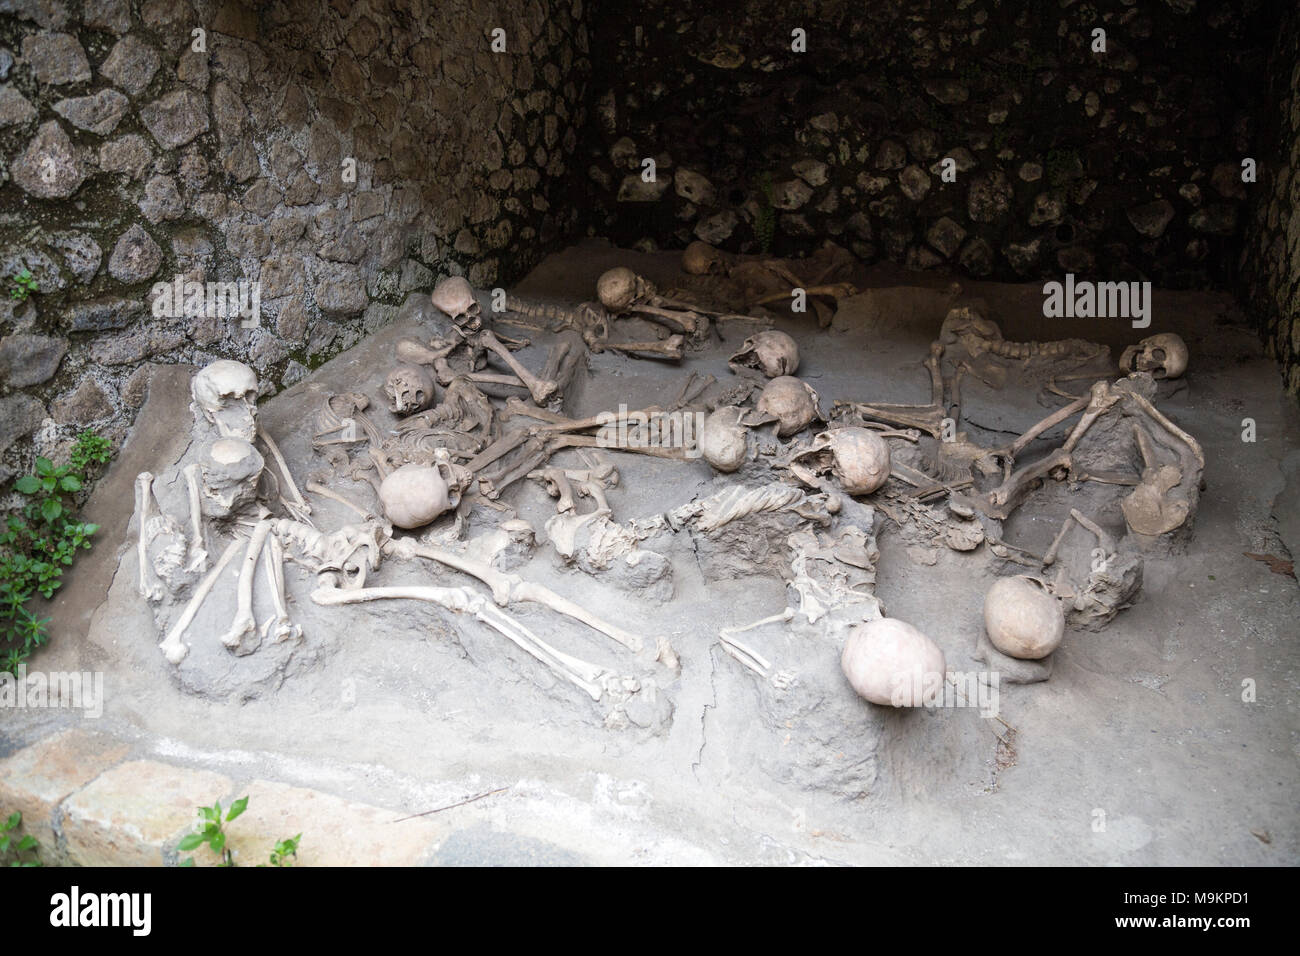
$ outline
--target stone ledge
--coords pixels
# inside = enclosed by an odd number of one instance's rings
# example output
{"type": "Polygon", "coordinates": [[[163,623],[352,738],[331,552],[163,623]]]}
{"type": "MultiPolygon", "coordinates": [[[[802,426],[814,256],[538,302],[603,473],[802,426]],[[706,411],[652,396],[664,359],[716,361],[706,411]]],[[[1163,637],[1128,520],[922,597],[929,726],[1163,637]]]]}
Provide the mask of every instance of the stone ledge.
{"type": "Polygon", "coordinates": [[[318,791],[257,779],[238,793],[250,797],[247,812],[230,825],[229,844],[239,865],[256,865],[267,862],[268,854],[277,841],[303,833],[303,843],[295,866],[417,866],[426,864],[450,830],[426,818],[402,819],[406,814],[352,802],[318,791]]]}
{"type": "Polygon", "coordinates": [[[60,804],[110,767],[126,757],[129,748],[109,737],[72,728],[43,739],[0,761],[0,815],[7,816],[17,810],[23,814],[23,832],[39,840],[40,858],[46,864],[66,862],[66,854],[57,837],[58,825],[56,814],[60,804]]]}
{"type": "Polygon", "coordinates": [[[66,801],[62,809],[62,832],[69,862],[85,866],[157,866],[176,861],[176,843],[195,823],[197,807],[220,800],[225,804],[234,782],[219,774],[144,760],[126,762],[104,773],[66,801]]]}
{"type": "Polygon", "coordinates": [[[239,785],[223,774],[151,760],[128,760],[129,746],[109,736],[72,728],[35,742],[0,761],[0,811],[6,816],[16,810],[23,812],[24,831],[39,840],[41,861],[46,864],[92,866],[171,866],[192,855],[196,865],[214,865],[218,858],[204,847],[193,854],[178,854],[177,843],[195,826],[197,808],[220,801],[224,811],[238,797],[249,796],[248,810],[228,827],[229,846],[240,866],[266,864],[271,848],[281,839],[304,833],[303,847],[293,866],[411,866],[427,864],[451,830],[425,817],[399,821],[405,814],[266,779],[239,785]]]}

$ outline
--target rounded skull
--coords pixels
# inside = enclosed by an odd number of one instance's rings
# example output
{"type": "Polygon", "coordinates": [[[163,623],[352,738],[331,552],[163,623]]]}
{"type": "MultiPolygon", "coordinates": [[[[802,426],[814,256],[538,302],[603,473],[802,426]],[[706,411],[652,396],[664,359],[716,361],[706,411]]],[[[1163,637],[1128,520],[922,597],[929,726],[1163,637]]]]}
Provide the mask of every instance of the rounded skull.
{"type": "Polygon", "coordinates": [[[1187,369],[1189,358],[1187,346],[1181,337],[1173,333],[1161,333],[1141,340],[1137,345],[1130,346],[1122,353],[1119,365],[1120,371],[1127,374],[1138,371],[1150,372],[1155,379],[1173,379],[1182,376],[1187,369]]]}
{"type": "Polygon", "coordinates": [[[726,473],[734,472],[744,463],[748,454],[748,429],[740,422],[745,410],[735,406],[722,406],[711,413],[706,419],[701,429],[698,444],[701,455],[716,470],[726,473]]]}
{"type": "Polygon", "coordinates": [[[742,348],[731,357],[730,364],[760,370],[769,378],[793,375],[799,364],[798,347],[792,337],[780,330],[765,330],[749,337],[742,343],[742,348]]]}
{"type": "Polygon", "coordinates": [[[202,514],[215,518],[226,518],[244,509],[256,500],[257,488],[264,466],[264,458],[249,441],[236,437],[216,439],[204,448],[199,465],[202,514]]]}
{"type": "Polygon", "coordinates": [[[411,364],[400,364],[388,376],[385,382],[384,391],[389,400],[389,409],[396,414],[408,414],[428,408],[434,399],[435,395],[433,378],[427,369],[422,366],[411,364]]]}
{"type": "Polygon", "coordinates": [[[792,376],[780,376],[769,381],[761,393],[757,406],[758,412],[774,415],[778,420],[777,433],[779,437],[787,437],[801,431],[820,418],[820,398],[810,385],[792,376]]]}
{"type": "Polygon", "coordinates": [[[682,255],[682,268],[684,272],[694,275],[723,274],[727,271],[724,255],[717,249],[705,242],[697,240],[688,244],[682,255]]]}
{"type": "Polygon", "coordinates": [[[432,304],[458,324],[477,319],[480,314],[480,307],[470,283],[463,276],[451,276],[439,282],[435,287],[431,295],[432,304]]]}
{"type": "Polygon", "coordinates": [[[984,622],[989,639],[997,650],[1011,657],[1030,660],[1042,659],[1053,652],[1061,643],[1065,628],[1064,613],[1059,601],[1047,591],[1041,580],[1024,575],[999,578],[989,589],[984,606],[984,622]]]}
{"type": "Polygon", "coordinates": [[[219,360],[209,364],[195,374],[191,381],[192,408],[198,422],[213,425],[222,437],[238,438],[250,441],[256,436],[255,407],[258,390],[257,377],[250,367],[237,361],[219,360]]]}
{"type": "Polygon", "coordinates": [[[935,642],[912,625],[893,618],[882,618],[856,625],[850,633],[841,655],[841,667],[854,690],[869,702],[886,706],[911,707],[921,706],[942,689],[946,668],[945,655],[935,642]]]}
{"type": "Polygon", "coordinates": [[[851,495],[870,494],[883,486],[890,475],[891,459],[889,444],[871,429],[855,427],[827,430],[815,436],[810,447],[793,455],[791,465],[809,470],[816,475],[833,474],[844,492],[851,495]]]}
{"type": "Polygon", "coordinates": [[[385,515],[394,526],[405,529],[417,528],[428,524],[453,506],[447,472],[437,462],[430,464],[408,463],[391,472],[380,484],[379,496],[385,515]]]}
{"type": "Polygon", "coordinates": [[[627,267],[617,267],[602,273],[597,282],[597,295],[602,305],[611,313],[616,315],[625,311],[634,304],[654,294],[654,287],[646,280],[627,267]]]}

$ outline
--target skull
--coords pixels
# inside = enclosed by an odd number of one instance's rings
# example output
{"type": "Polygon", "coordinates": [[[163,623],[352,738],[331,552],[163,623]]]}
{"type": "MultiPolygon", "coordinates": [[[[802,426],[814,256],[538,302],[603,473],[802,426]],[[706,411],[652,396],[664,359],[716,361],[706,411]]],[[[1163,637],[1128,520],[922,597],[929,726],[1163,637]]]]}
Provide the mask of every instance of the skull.
{"type": "Polygon", "coordinates": [[[747,428],[740,422],[745,410],[734,406],[724,406],[718,408],[707,417],[701,429],[698,444],[699,450],[706,461],[718,471],[728,473],[736,471],[745,461],[748,453],[747,428]]]}
{"type": "Polygon", "coordinates": [[[451,276],[439,282],[435,287],[431,295],[432,304],[449,317],[458,325],[476,326],[480,319],[480,307],[471,284],[462,276],[451,276]]]}
{"type": "Polygon", "coordinates": [[[682,268],[684,272],[694,275],[723,274],[727,273],[727,264],[724,254],[707,243],[697,240],[689,243],[682,255],[682,268]]]}
{"type": "Polygon", "coordinates": [[[385,515],[394,526],[406,529],[418,528],[428,524],[458,503],[459,497],[455,490],[459,486],[444,452],[431,464],[408,463],[391,472],[380,484],[379,496],[385,515]]]}
{"type": "Polygon", "coordinates": [[[603,306],[611,313],[616,315],[624,312],[633,305],[646,299],[655,294],[655,288],[650,282],[626,267],[617,267],[607,271],[600,276],[597,282],[597,295],[603,306]]]}
{"type": "Polygon", "coordinates": [[[257,378],[252,369],[242,363],[228,360],[219,360],[209,364],[194,375],[191,382],[192,408],[197,421],[213,425],[222,437],[251,440],[256,436],[255,405],[258,389],[257,378]]]}
{"type": "Polygon", "coordinates": [[[810,385],[792,376],[780,376],[769,381],[761,393],[757,406],[758,412],[774,415],[778,420],[777,436],[787,437],[801,431],[820,418],[820,398],[810,385]]]}
{"type": "Polygon", "coordinates": [[[422,366],[410,364],[400,364],[388,375],[383,389],[389,400],[390,410],[397,414],[407,414],[425,409],[431,404],[435,396],[433,379],[428,370],[422,366]]]}
{"type": "Polygon", "coordinates": [[[890,448],[887,442],[871,429],[857,427],[826,430],[814,437],[811,447],[793,454],[792,465],[806,469],[817,475],[834,474],[844,492],[851,495],[869,494],[879,489],[889,477],[891,466],[890,448]]]}
{"type": "Polygon", "coordinates": [[[1125,349],[1120,360],[1120,370],[1125,374],[1137,371],[1150,372],[1157,379],[1171,379],[1181,377],[1188,366],[1188,349],[1182,338],[1175,333],[1161,333],[1144,339],[1139,343],[1125,349]]]}
{"type": "Polygon", "coordinates": [[[799,364],[798,346],[789,335],[778,330],[765,330],[747,338],[739,351],[731,357],[730,363],[733,367],[737,365],[760,370],[769,378],[793,375],[799,364]]]}
{"type": "Polygon", "coordinates": [[[898,707],[919,707],[942,691],[946,670],[945,655],[933,640],[913,626],[894,618],[881,618],[854,626],[845,644],[841,658],[841,667],[854,690],[865,699],[876,704],[898,707]]]}
{"type": "Polygon", "coordinates": [[[992,320],[985,317],[982,308],[974,304],[954,306],[947,314],[942,324],[939,335],[939,340],[945,347],[959,344],[972,356],[977,356],[986,351],[989,344],[1002,341],[1003,337],[998,325],[992,320]]]}
{"type": "Polygon", "coordinates": [[[984,606],[984,622],[989,639],[997,650],[1011,657],[1029,660],[1041,659],[1052,653],[1062,642],[1065,626],[1064,614],[1059,601],[1049,593],[1041,580],[1024,575],[999,578],[989,589],[984,606]]]}
{"type": "Polygon", "coordinates": [[[251,443],[241,438],[218,438],[205,448],[199,464],[202,514],[215,518],[226,518],[244,509],[256,500],[257,486],[264,467],[264,459],[251,443]]]}

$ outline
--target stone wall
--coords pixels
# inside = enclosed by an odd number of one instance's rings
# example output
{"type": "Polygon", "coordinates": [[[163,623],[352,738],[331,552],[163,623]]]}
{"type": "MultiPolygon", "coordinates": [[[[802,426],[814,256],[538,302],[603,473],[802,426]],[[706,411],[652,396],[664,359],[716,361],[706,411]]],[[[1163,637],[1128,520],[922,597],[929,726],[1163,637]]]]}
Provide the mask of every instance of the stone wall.
{"type": "Polygon", "coordinates": [[[56,454],[85,425],[120,438],[142,398],[149,364],[237,358],[256,367],[268,392],[287,385],[395,316],[413,290],[428,290],[440,276],[459,272],[483,287],[519,277],[578,222],[566,172],[584,122],[589,58],[581,0],[333,0],[288,0],[250,5],[199,0],[0,0],[0,277],[5,285],[0,323],[0,479],[28,467],[32,451],[56,454]],[[198,281],[257,280],[261,291],[260,327],[246,329],[239,317],[155,317],[150,289],[179,275],[198,281]],[[10,301],[11,276],[29,269],[40,290],[24,303],[10,301]],[[505,30],[505,53],[491,50],[493,28],[505,30]],[[355,159],[355,183],[345,176],[347,159],[355,159]]]}
{"type": "Polygon", "coordinates": [[[705,5],[648,0],[594,23],[593,115],[601,136],[582,162],[598,197],[592,230],[626,244],[679,248],[696,236],[732,250],[798,254],[831,237],[866,261],[888,259],[926,269],[950,263],[964,274],[1012,280],[1076,272],[1111,279],[1146,278],[1175,289],[1223,283],[1237,257],[1243,199],[1239,162],[1254,146],[1265,55],[1281,4],[1257,0],[1108,0],[1008,3],[991,0],[723,0],[705,5]],[[644,183],[639,174],[645,157],[656,158],[657,183],[644,183]],[[806,30],[806,53],[792,52],[794,29],[806,30]],[[955,159],[956,182],[942,181],[943,158],[955,159]],[[1093,52],[1095,28],[1105,29],[1106,52],[1093,52]]]}
{"type": "Polygon", "coordinates": [[[1243,295],[1258,323],[1269,354],[1278,360],[1288,392],[1300,398],[1300,201],[1300,14],[1293,9],[1278,33],[1269,68],[1269,80],[1260,97],[1265,110],[1262,141],[1266,146],[1260,161],[1259,180],[1240,260],[1243,295]]]}

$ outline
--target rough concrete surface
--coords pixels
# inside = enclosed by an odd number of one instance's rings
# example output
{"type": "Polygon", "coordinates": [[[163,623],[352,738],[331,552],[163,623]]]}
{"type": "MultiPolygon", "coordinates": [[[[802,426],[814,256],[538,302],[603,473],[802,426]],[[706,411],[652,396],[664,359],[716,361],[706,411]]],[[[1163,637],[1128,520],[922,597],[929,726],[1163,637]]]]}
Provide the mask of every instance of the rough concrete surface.
{"type": "MultiPolygon", "coordinates": [[[[648,600],[558,563],[544,541],[519,572],[642,634],[667,634],[682,659],[679,676],[537,606],[515,605],[508,610],[560,648],[642,681],[640,720],[621,720],[480,624],[410,601],[324,609],[310,602],[310,576],[289,568],[290,608],[311,658],[268,679],[199,687],[162,659],[154,617],[135,591],[131,482],[141,469],[161,474],[185,452],[190,417],[181,369],[158,369],[136,426],[87,510],[105,528],[52,607],[56,633],[30,669],[104,671],[105,715],[93,726],[129,742],[135,757],[197,767],[236,782],[262,780],[312,788],[401,814],[418,813],[503,787],[504,791],[436,815],[445,834],[433,863],[755,863],[1295,864],[1298,858],[1297,581],[1242,553],[1294,555],[1300,413],[1227,296],[1157,292],[1153,330],[1172,314],[1193,355],[1186,380],[1163,387],[1157,405],[1204,444],[1207,462],[1199,512],[1185,554],[1147,557],[1142,594],[1102,632],[1068,631],[1047,682],[1002,685],[998,721],[965,706],[899,712],[860,701],[839,673],[838,646],[773,624],[748,632],[745,640],[796,679],[783,690],[759,679],[719,649],[717,630],[781,611],[786,588],[770,570],[711,581],[682,534],[666,544],[676,592],[668,603],[648,600]],[[1242,418],[1256,420],[1258,442],[1241,442],[1242,418]],[[1244,680],[1254,681],[1256,700],[1243,703],[1244,680]]],[[[927,402],[930,382],[921,362],[946,310],[945,283],[927,275],[905,324],[849,300],[829,332],[804,315],[776,319],[800,344],[803,376],[823,399],[927,402]]],[[[943,647],[949,671],[972,671],[984,593],[1002,567],[986,551],[918,553],[878,514],[877,595],[889,615],[913,623],[943,647]]],[[[421,331],[408,315],[259,407],[262,424],[277,438],[300,484],[326,464],[310,450],[311,421],[325,391],[362,390],[377,402],[397,338],[421,331]]],[[[594,354],[589,379],[565,402],[568,415],[647,405],[676,392],[689,369],[727,376],[726,359],[748,329],[723,326],[725,337],[677,366],[594,354]]],[[[548,259],[512,293],[571,302],[587,299],[602,270],[625,263],[667,288],[680,279],[674,255],[640,255],[589,242],[548,259]]],[[[622,481],[608,496],[617,521],[653,516],[708,492],[715,477],[707,464],[617,454],[622,481]]],[[[1117,347],[1147,335],[1117,320],[1043,320],[1039,286],[975,285],[1009,340],[1085,337],[1117,347]]],[[[996,444],[1054,408],[970,386],[964,397],[972,438],[996,444]]],[[[1049,486],[1005,530],[1010,541],[1042,554],[1071,504],[1068,493],[1049,486]]],[[[0,724],[0,755],[77,721],[69,711],[16,711],[0,724]]],[[[435,565],[389,563],[375,581],[480,585],[435,565]]],[[[503,497],[539,530],[554,504],[534,482],[519,482],[503,497]]],[[[320,500],[313,515],[324,529],[350,520],[343,507],[320,500]]],[[[877,288],[917,282],[916,276],[877,271],[854,280],[877,288]]],[[[211,600],[229,609],[234,577],[228,573],[211,600]]],[[[518,356],[540,369],[546,336],[518,356]]],[[[470,538],[501,517],[475,513],[470,538]]],[[[376,850],[376,858],[408,863],[398,847],[376,850]]]]}

